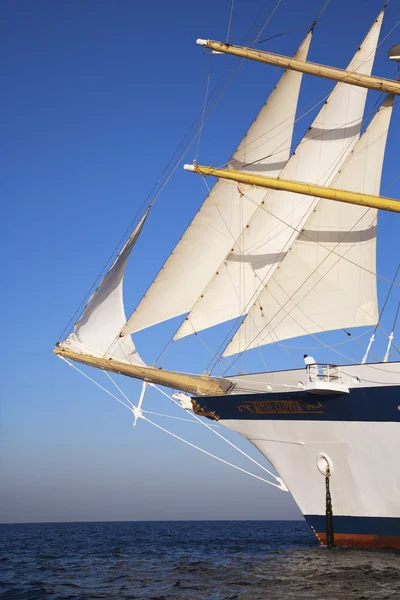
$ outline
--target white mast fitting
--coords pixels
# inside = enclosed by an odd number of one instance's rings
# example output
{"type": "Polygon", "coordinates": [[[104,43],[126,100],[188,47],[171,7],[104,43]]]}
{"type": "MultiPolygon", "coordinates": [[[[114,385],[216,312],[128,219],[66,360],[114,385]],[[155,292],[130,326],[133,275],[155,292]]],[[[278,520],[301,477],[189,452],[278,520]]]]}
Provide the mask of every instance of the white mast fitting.
{"type": "MultiPolygon", "coordinates": [[[[178,339],[248,313],[297,237],[302,227],[314,208],[316,200],[288,192],[267,191],[262,202],[239,237],[232,246],[233,251],[228,253],[217,267],[210,282],[202,292],[187,318],[177,332],[174,339],[178,339]]],[[[335,87],[289,161],[280,174],[282,178],[295,179],[323,185],[329,185],[358,140],[368,91],[340,83],[335,87]]],[[[383,15],[381,14],[369,32],[349,65],[348,69],[371,73],[383,15]]]]}
{"type": "MultiPolygon", "coordinates": [[[[123,329],[123,335],[138,331],[158,323],[189,312],[200,295],[264,197],[266,191],[253,188],[246,193],[246,197],[242,197],[237,185],[221,180],[216,183],[200,209],[123,329]]],[[[250,173],[262,173],[278,176],[289,157],[296,110],[302,75],[298,73],[287,71],[282,76],[240,144],[229,163],[232,168],[240,168],[250,173]]],[[[312,35],[309,31],[296,55],[306,59],[312,35]]]]}

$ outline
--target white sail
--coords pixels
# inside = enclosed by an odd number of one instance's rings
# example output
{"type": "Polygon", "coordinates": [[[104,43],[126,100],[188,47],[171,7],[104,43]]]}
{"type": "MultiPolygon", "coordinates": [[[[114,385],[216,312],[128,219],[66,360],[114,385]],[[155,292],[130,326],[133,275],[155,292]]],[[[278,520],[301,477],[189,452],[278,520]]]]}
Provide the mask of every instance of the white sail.
{"type": "MultiPolygon", "coordinates": [[[[377,210],[325,200],[320,200],[298,237],[281,262],[280,267],[269,281],[225,351],[224,357],[255,347],[294,337],[330,330],[376,324],[378,317],[376,286],[376,234],[377,210]]],[[[332,187],[372,194],[379,194],[384,153],[393,104],[393,97],[388,97],[357,144],[333,182],[332,187]]]]}
{"type": "MultiPolygon", "coordinates": [[[[199,296],[264,197],[266,191],[254,188],[250,189],[243,198],[236,184],[220,179],[216,184],[162,269],[128,321],[123,331],[124,335],[134,332],[190,311],[199,296]]],[[[296,110],[302,75],[288,70],[283,75],[240,144],[229,163],[229,167],[256,173],[277,176],[289,158],[296,110]]],[[[296,56],[302,59],[306,59],[312,35],[310,31],[301,45],[296,56]]]]}
{"type": "MultiPolygon", "coordinates": [[[[298,235],[297,231],[312,212],[315,203],[313,199],[289,193],[270,191],[265,194],[264,203],[259,207],[242,233],[232,246],[233,250],[226,256],[186,319],[176,334],[175,340],[248,313],[267,282],[298,235]]],[[[282,178],[298,180],[330,186],[333,178],[359,138],[360,129],[368,90],[338,83],[281,174],[282,178]]],[[[383,12],[374,24],[349,65],[348,70],[367,74],[371,72],[383,16],[383,12]]]]}
{"type": "Polygon", "coordinates": [[[142,229],[148,213],[148,209],[130,236],[126,243],[96,290],[90,298],[79,320],[74,327],[74,331],[59,345],[72,351],[92,355],[97,357],[106,355],[124,362],[141,365],[145,364],[137,352],[130,336],[120,338],[119,334],[126,321],[123,300],[123,278],[128,259],[142,229]]]}

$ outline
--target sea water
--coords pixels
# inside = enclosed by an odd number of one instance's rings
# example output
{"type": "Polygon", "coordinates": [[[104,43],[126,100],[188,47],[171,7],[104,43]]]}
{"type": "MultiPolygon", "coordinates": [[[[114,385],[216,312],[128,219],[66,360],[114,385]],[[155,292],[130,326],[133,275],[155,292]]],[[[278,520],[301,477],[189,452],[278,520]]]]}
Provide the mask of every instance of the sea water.
{"type": "Polygon", "coordinates": [[[400,551],[375,551],[320,548],[304,522],[244,521],[192,521],[188,522],[131,522],[0,525],[0,599],[39,600],[151,599],[156,600],[234,600],[280,599],[356,600],[400,599],[400,551]]]}

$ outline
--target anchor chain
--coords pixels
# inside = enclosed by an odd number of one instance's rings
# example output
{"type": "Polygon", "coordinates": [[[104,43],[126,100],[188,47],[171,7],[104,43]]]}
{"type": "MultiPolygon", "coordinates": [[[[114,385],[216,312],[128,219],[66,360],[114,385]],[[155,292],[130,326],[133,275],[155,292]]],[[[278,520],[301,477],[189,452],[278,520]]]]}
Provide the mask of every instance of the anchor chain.
{"type": "Polygon", "coordinates": [[[329,464],[327,464],[326,469],[325,475],[326,493],[326,543],[329,549],[330,548],[334,547],[334,535],[333,518],[332,501],[330,489],[330,478],[331,474],[329,464]]]}

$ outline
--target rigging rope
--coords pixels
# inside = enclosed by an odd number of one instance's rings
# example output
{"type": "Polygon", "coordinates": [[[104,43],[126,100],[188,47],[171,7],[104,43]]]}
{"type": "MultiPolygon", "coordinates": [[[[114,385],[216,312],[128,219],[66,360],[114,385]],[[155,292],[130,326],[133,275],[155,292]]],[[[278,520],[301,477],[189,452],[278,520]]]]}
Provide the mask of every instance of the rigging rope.
{"type": "Polygon", "coordinates": [[[197,415],[193,413],[193,417],[213,433],[223,440],[232,447],[251,461],[263,470],[276,479],[278,478],[270,471],[250,456],[226,438],[221,434],[211,428],[209,424],[205,422],[200,420],[200,419],[197,415]]]}
{"type": "MultiPolygon", "coordinates": [[[[325,27],[332,27],[332,23],[344,23],[354,21],[359,21],[359,16],[343,19],[339,19],[335,20],[331,18],[344,12],[348,12],[347,6],[346,8],[337,10],[332,13],[329,18],[329,23],[318,23],[318,28],[325,27]]],[[[304,29],[309,24],[304,22],[300,25],[295,26],[288,29],[272,36],[264,39],[258,42],[259,45],[265,42],[287,34],[291,33],[300,29],[304,29]]],[[[328,5],[330,0],[324,3],[325,4],[321,9],[313,23],[311,29],[315,26],[316,23],[320,20],[328,5]]],[[[352,3],[354,5],[361,4],[365,4],[365,0],[353,0],[352,3]]]]}
{"type": "MultiPolygon", "coordinates": [[[[187,422],[189,423],[198,425],[199,424],[203,425],[203,423],[202,422],[198,423],[192,419],[188,418],[177,417],[172,415],[145,410],[142,409],[142,412],[146,414],[150,414],[156,416],[158,416],[171,419],[173,420],[177,420],[187,422]]],[[[211,427],[217,428],[221,428],[220,426],[216,425],[211,425],[211,427]]]]}
{"type": "MultiPolygon", "coordinates": [[[[243,351],[249,350],[256,338],[260,336],[263,331],[267,328],[273,319],[283,310],[288,303],[293,301],[293,298],[307,282],[318,270],[325,261],[330,257],[332,253],[337,254],[334,251],[352,231],[371,209],[367,209],[357,221],[350,230],[346,231],[342,239],[332,249],[324,247],[328,252],[327,256],[322,261],[311,273],[306,280],[302,282],[275,314],[270,318],[268,322],[246,346],[246,347],[243,351]]],[[[240,353],[224,372],[225,373],[235,364],[240,356],[240,353]]],[[[310,293],[322,279],[322,274],[321,276],[307,293],[310,293]]],[[[346,252],[349,252],[354,245],[354,244],[348,248],[346,252]]],[[[343,258],[345,254],[341,255],[338,255],[339,260],[343,258]]],[[[300,301],[300,300],[295,305],[296,308],[300,301]]],[[[216,364],[221,360],[222,356],[218,360],[216,364]]],[[[272,279],[274,279],[274,275],[272,275],[272,279]]]]}
{"type": "MultiPolygon", "coordinates": [[[[250,299],[245,310],[242,313],[235,321],[231,328],[220,345],[217,351],[213,360],[207,366],[206,371],[211,370],[216,367],[218,363],[222,358],[222,353],[216,361],[217,355],[221,353],[227,342],[234,334],[233,332],[238,329],[241,325],[239,321],[246,313],[248,308],[251,307],[258,298],[259,294],[259,291],[262,291],[265,282],[270,272],[270,270],[263,278],[260,282],[260,285],[250,299]]],[[[299,234],[303,232],[294,227],[290,224],[283,220],[282,218],[278,217],[269,211],[268,210],[263,203],[259,205],[259,208],[269,214],[275,218],[280,222],[291,228],[294,232],[299,234]]],[[[327,248],[318,242],[317,244],[329,251],[328,252],[336,254],[333,249],[327,248]]],[[[243,194],[248,200],[253,201],[250,197],[245,194],[243,194]]],[[[247,346],[239,355],[243,352],[247,350],[247,346]]],[[[281,253],[283,251],[284,247],[282,247],[280,251],[281,253]]],[[[342,259],[342,255],[337,255],[342,259]]],[[[355,224],[353,228],[356,226],[355,224]]]]}
{"type": "MultiPolygon", "coordinates": [[[[230,333],[228,333],[224,340],[216,352],[212,361],[211,360],[207,367],[207,370],[212,370],[218,363],[221,358],[220,356],[216,363],[215,358],[222,348],[223,348],[224,344],[229,337],[230,333]]],[[[336,160],[334,165],[331,165],[330,170],[330,176],[334,173],[341,160],[341,156],[336,160]]],[[[377,112],[373,110],[363,118],[363,122],[365,123],[371,115],[377,112]]],[[[236,326],[240,318],[242,318],[245,313],[246,315],[246,310],[243,310],[240,316],[236,319],[236,326]]],[[[259,159],[244,166],[249,166],[254,163],[258,162],[263,159],[259,159]]],[[[377,47],[378,48],[388,36],[387,35],[377,47]]],[[[238,240],[234,244],[236,245],[240,241],[241,237],[239,236],[238,240]]],[[[364,62],[369,59],[372,53],[364,60],[364,62]]],[[[253,200],[244,194],[248,200],[252,201],[253,200]]],[[[244,350],[239,353],[239,359],[242,354],[244,350]]],[[[232,332],[235,326],[234,324],[230,331],[232,332]]],[[[330,95],[327,93],[326,97],[330,95]]],[[[327,181],[329,177],[327,174],[327,181]]],[[[345,152],[346,148],[342,151],[345,152]]],[[[349,145],[352,143],[349,141],[349,145]]],[[[194,307],[197,304],[195,303],[194,307]]],[[[389,33],[388,35],[390,35],[390,31],[389,33]]],[[[263,157],[266,158],[268,157],[263,157]]],[[[253,297],[254,299],[254,294],[253,297]]]]}
{"type": "Polygon", "coordinates": [[[254,43],[254,44],[258,42],[259,37],[260,37],[272,18],[282,1],[283,0],[277,0],[277,1],[269,17],[266,21],[264,25],[258,35],[254,43]]]}
{"type": "Polygon", "coordinates": [[[193,448],[215,459],[220,462],[229,466],[248,475],[266,483],[283,491],[288,491],[286,487],[282,481],[280,484],[272,482],[252,473],[209,452],[173,433],[153,421],[150,420],[146,417],[142,417],[145,421],[149,423],[173,437],[179,440],[193,448]]]}
{"type": "Polygon", "coordinates": [[[198,133],[198,142],[195,157],[196,163],[197,161],[201,139],[204,123],[204,119],[207,102],[208,97],[208,93],[211,75],[212,66],[213,54],[210,54],[209,63],[209,67],[205,92],[203,107],[201,114],[201,119],[199,128],[198,133]]]}
{"type": "MultiPolygon", "coordinates": [[[[182,161],[185,155],[197,138],[198,134],[196,131],[185,147],[182,153],[175,163],[170,172],[152,199],[151,207],[153,205],[160,194],[182,161]]],[[[203,128],[205,124],[214,112],[218,105],[229,88],[232,84],[237,74],[246,60],[242,59],[225,87],[220,94],[215,103],[204,118],[203,128]]],[[[256,37],[252,45],[256,43],[265,27],[267,26],[276,10],[281,2],[281,0],[278,1],[269,17],[267,19],[262,28],[256,37]]],[[[256,18],[245,37],[242,43],[244,43],[249,36],[251,32],[261,15],[268,2],[267,1],[256,18]]],[[[212,91],[206,103],[208,103],[211,98],[230,69],[230,64],[212,91]]],[[[201,113],[198,113],[190,128],[188,134],[193,129],[201,113]]],[[[169,340],[160,355],[162,355],[173,340],[169,340]]],[[[158,182],[162,179],[162,175],[153,187],[153,191],[158,184],[158,182]]],[[[174,155],[170,160],[167,166],[171,163],[174,157],[177,153],[177,150],[174,155]]],[[[178,149],[183,145],[183,142],[188,135],[187,133],[184,139],[179,146],[178,149]]],[[[159,273],[154,278],[148,289],[149,289],[159,273]]],[[[152,193],[151,191],[146,200],[150,198],[152,193]]],[[[167,167],[165,167],[163,174],[167,171],[167,167]]],[[[113,343],[118,339],[117,335],[113,343]]],[[[141,207],[145,205],[146,201],[141,207]]],[[[70,324],[73,320],[71,318],[70,324]]],[[[96,281],[100,278],[100,275],[96,281]]]]}
{"type": "MultiPolygon", "coordinates": [[[[393,342],[394,333],[397,321],[399,311],[400,307],[400,303],[399,301],[398,305],[393,324],[391,334],[390,334],[387,346],[386,352],[384,357],[383,362],[388,362],[391,346],[393,342]]],[[[400,352],[397,347],[393,344],[397,351],[400,352]]]]}
{"type": "MultiPolygon", "coordinates": [[[[336,255],[340,258],[372,275],[381,280],[389,283],[393,286],[400,287],[400,285],[362,266],[352,261],[347,257],[325,247],[324,245],[308,236],[302,231],[294,227],[290,224],[268,211],[264,204],[262,204],[257,207],[270,214],[281,222],[289,227],[295,232],[302,235],[306,238],[331,252],[332,254],[336,255]]],[[[234,324],[216,352],[215,357],[220,353],[228,339],[230,338],[235,327],[235,324],[234,324]]],[[[217,366],[218,362],[222,359],[222,355],[220,355],[217,361],[211,361],[207,367],[207,370],[211,370],[217,366]]],[[[400,176],[397,176],[384,191],[385,194],[389,188],[393,186],[396,181],[400,176]]],[[[236,319],[236,327],[238,322],[246,313],[244,310],[243,313],[236,319]]],[[[248,304],[250,307],[254,299],[254,294],[248,304]]],[[[245,194],[243,194],[248,200],[253,201],[250,197],[245,194]]],[[[344,354],[336,352],[342,356],[352,360],[344,354]]],[[[321,344],[320,340],[314,336],[313,337],[321,344]]],[[[263,283],[265,280],[266,275],[262,281],[263,283]]]]}
{"type": "MultiPolygon", "coordinates": [[[[284,491],[288,491],[282,480],[260,464],[230,441],[216,431],[209,425],[200,420],[194,413],[191,416],[196,420],[190,419],[181,419],[178,417],[145,411],[141,407],[137,407],[129,400],[109,374],[105,372],[109,378],[128,401],[130,406],[126,404],[108,390],[101,385],[64,357],[60,356],[58,357],[105,392],[135,415],[135,421],[140,418],[175,438],[222,463],[231,467],[248,475],[284,491]],[[182,420],[201,424],[205,426],[239,452],[273,477],[278,483],[271,482],[238,466],[207,451],[177,435],[144,416],[143,413],[150,414],[182,420]]],[[[176,404],[181,407],[181,405],[157,386],[153,384],[148,384],[150,385],[166,396],[176,404]]],[[[279,440],[270,440],[274,442],[279,440]]]]}
{"type": "Polygon", "coordinates": [[[229,16],[227,32],[226,40],[226,44],[230,43],[229,42],[229,40],[231,25],[233,12],[234,4],[234,0],[231,0],[230,14],[229,16]]]}
{"type": "MultiPolygon", "coordinates": [[[[179,166],[189,150],[198,137],[198,132],[191,133],[199,119],[201,115],[201,110],[195,118],[161,173],[125,231],[121,238],[76,310],[56,340],[59,341],[66,335],[77,316],[98,284],[127,238],[139,216],[143,211],[145,207],[151,207],[155,202],[179,166]],[[179,153],[183,146],[183,152],[179,153]]],[[[210,118],[226,93],[244,63],[244,59],[242,59],[232,76],[220,93],[215,102],[208,112],[205,118],[204,123],[210,118]]],[[[234,61],[231,62],[225,70],[211,92],[207,102],[208,103],[220,88],[227,77],[234,61]]],[[[243,39],[241,43],[245,43],[256,25],[269,1],[267,0],[243,39]]],[[[254,42],[255,44],[260,34],[259,33],[254,42]]]]}
{"type": "Polygon", "coordinates": [[[134,405],[133,404],[121,389],[113,379],[110,374],[106,371],[103,372],[118,390],[121,394],[127,401],[131,406],[133,409],[134,405]]]}
{"type": "MultiPolygon", "coordinates": [[[[300,120],[320,104],[323,103],[326,98],[328,98],[331,93],[332,92],[328,92],[310,109],[306,112],[295,119],[294,123],[296,123],[300,120]]],[[[376,45],[375,55],[379,49],[380,50],[385,41],[388,39],[393,32],[400,24],[400,19],[382,40],[376,45]]],[[[273,129],[262,135],[248,143],[242,146],[247,149],[259,139],[260,139],[272,131],[273,129]]],[[[371,57],[375,53],[372,50],[367,57],[358,65],[358,69],[366,63],[371,57]]],[[[270,156],[274,156],[275,153],[272,154],[261,158],[257,160],[250,163],[244,165],[244,168],[256,163],[270,156]]],[[[365,124],[369,116],[374,114],[377,111],[371,110],[368,115],[363,117],[363,124],[365,124]]],[[[220,167],[228,165],[229,161],[228,162],[222,163],[220,167]]],[[[256,150],[257,148],[252,147],[252,151],[256,150]]],[[[281,124],[282,124],[289,119],[285,119],[281,124]]],[[[345,83],[345,79],[339,83],[345,83]]],[[[309,103],[308,103],[303,107],[306,108],[309,103]]],[[[280,147],[278,150],[279,151],[283,150],[280,147]]],[[[280,126],[276,126],[274,129],[278,128],[280,126]]],[[[347,123],[349,126],[352,122],[347,123]]],[[[397,100],[394,104],[398,104],[397,100]]],[[[287,126],[290,127],[291,123],[287,126]]],[[[267,139],[273,139],[272,137],[267,139]]]]}
{"type": "MultiPolygon", "coordinates": [[[[209,363],[206,369],[207,371],[215,367],[218,361],[212,366],[219,352],[222,348],[227,339],[228,339],[236,324],[237,325],[239,320],[246,314],[246,306],[242,311],[238,318],[237,318],[235,323],[232,327],[230,331],[227,335],[217,351],[213,355],[213,359],[209,363]]],[[[340,162],[341,158],[339,156],[334,165],[331,165],[330,169],[330,173],[326,175],[328,181],[329,175],[332,175],[335,170],[340,162]]],[[[170,340],[169,340],[159,356],[156,362],[158,362],[161,357],[164,353],[169,345],[173,342],[174,336],[172,336],[170,340]]],[[[237,240],[233,240],[233,246],[237,246],[242,240],[243,243],[242,234],[240,234],[237,240]]],[[[254,203],[252,199],[244,193],[240,192],[242,196],[244,196],[250,201],[254,203]]],[[[211,191],[204,176],[203,180],[209,192],[211,191]]],[[[262,205],[257,205],[257,207],[266,210],[262,205]]],[[[266,275],[263,280],[260,280],[260,284],[262,284],[266,277],[266,275]]],[[[230,233],[229,226],[225,223],[227,227],[229,233],[230,233]]],[[[250,300],[247,306],[251,305],[252,300],[250,300]]],[[[194,334],[199,335],[198,334],[193,328],[194,334]]],[[[243,354],[244,350],[239,355],[239,358],[243,354]]],[[[331,94],[328,94],[323,97],[326,98],[331,94]]],[[[196,302],[192,308],[192,310],[196,306],[196,302]]],[[[204,343],[199,336],[197,337],[204,343]]],[[[350,140],[348,145],[352,144],[350,140]]],[[[297,231],[293,227],[292,230],[297,231]]],[[[346,148],[342,151],[345,152],[346,148]]],[[[254,293],[252,297],[254,299],[254,293]]],[[[258,162],[257,160],[253,162],[258,162]]],[[[248,164],[244,166],[249,166],[248,164]]],[[[366,118],[369,116],[368,114],[366,118]]],[[[301,118],[303,117],[299,117],[299,119],[301,118]]],[[[241,289],[239,286],[239,290],[241,289]]],[[[208,346],[206,346],[209,350],[208,346]]],[[[240,252],[240,246],[239,249],[240,252]]],[[[354,121],[357,122],[359,121],[354,121]]],[[[352,123],[347,123],[350,124],[352,123]]],[[[258,159],[261,160],[263,159],[258,159]]],[[[249,163],[252,164],[254,163],[249,163]]],[[[239,300],[240,302],[240,297],[239,300]]],[[[290,357],[290,352],[289,355],[290,357]]]]}
{"type": "MultiPolygon", "coordinates": [[[[148,384],[153,387],[180,408],[183,406],[171,396],[158,386],[155,384],[148,384]]],[[[305,444],[302,442],[292,441],[286,440],[282,440],[266,438],[261,438],[269,442],[288,444],[295,445],[299,445],[303,446],[305,444]]],[[[240,434],[255,435],[250,432],[243,430],[240,434]]],[[[239,433],[234,430],[223,428],[227,431],[234,431],[235,433],[239,433]]],[[[204,421],[198,420],[201,424],[205,425],[204,421]]],[[[191,415],[193,419],[196,415],[192,412],[191,415]]],[[[259,382],[263,385],[265,385],[265,382],[259,382]]],[[[215,425],[213,426],[219,428],[219,427],[215,425]]],[[[214,425],[209,425],[212,426],[214,425]]]]}
{"type": "Polygon", "coordinates": [[[332,0],[326,0],[323,5],[317,16],[312,25],[312,29],[315,26],[324,13],[331,1],[332,0]]]}
{"type": "Polygon", "coordinates": [[[392,328],[392,331],[394,331],[396,326],[398,316],[400,307],[400,303],[399,301],[398,305],[394,320],[392,328]]]}
{"type": "MultiPolygon", "coordinates": [[[[351,334],[351,339],[346,339],[346,340],[330,344],[330,347],[335,347],[353,342],[366,335],[372,331],[373,327],[368,328],[368,329],[357,336],[352,336],[351,334]]],[[[291,345],[285,345],[289,348],[303,350],[303,349],[312,350],[316,350],[321,349],[321,345],[317,346],[307,346],[301,345],[303,346],[291,345]]]]}
{"type": "MultiPolygon", "coordinates": [[[[390,335],[385,331],[381,325],[379,325],[379,329],[383,332],[388,339],[390,338],[390,335]]],[[[392,344],[396,351],[400,354],[400,350],[393,341],[392,344]]]]}
{"type": "Polygon", "coordinates": [[[130,410],[131,412],[132,408],[126,404],[111,392],[104,387],[77,367],[71,362],[64,357],[60,355],[57,355],[60,359],[67,363],[67,364],[78,372],[95,385],[101,389],[129,410],[130,410]]]}
{"type": "Polygon", "coordinates": [[[382,308],[381,312],[379,316],[378,321],[375,327],[374,332],[375,334],[379,325],[384,312],[386,306],[390,296],[398,274],[400,269],[400,263],[397,267],[395,275],[393,281],[392,281],[387,295],[382,308]]]}
{"type": "MultiPolygon", "coordinates": [[[[368,358],[369,353],[371,349],[372,345],[375,340],[375,335],[378,328],[386,306],[390,296],[396,279],[400,268],[400,264],[399,264],[396,271],[393,281],[391,284],[385,300],[381,311],[378,317],[378,320],[371,337],[364,355],[362,359],[361,364],[365,364],[368,358]]],[[[391,339],[389,339],[388,349],[387,352],[387,356],[390,349],[391,339]]]]}

